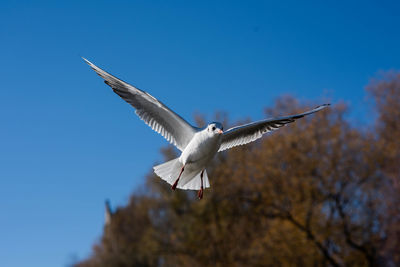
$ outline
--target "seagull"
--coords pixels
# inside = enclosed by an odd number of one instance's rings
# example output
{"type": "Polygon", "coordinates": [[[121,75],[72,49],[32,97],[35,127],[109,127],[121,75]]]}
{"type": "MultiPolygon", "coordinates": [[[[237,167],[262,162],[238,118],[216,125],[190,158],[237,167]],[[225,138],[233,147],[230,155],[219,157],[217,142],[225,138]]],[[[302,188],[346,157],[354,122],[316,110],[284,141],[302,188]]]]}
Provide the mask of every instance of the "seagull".
{"type": "Polygon", "coordinates": [[[326,108],[330,104],[324,104],[304,113],[282,117],[266,119],[234,127],[224,131],[223,126],[220,122],[212,122],[202,129],[191,125],[180,116],[150,94],[140,89],[121,80],[98,67],[86,59],[82,58],[104,81],[108,85],[124,100],[133,106],[138,117],[154,130],[160,134],[168,141],[182,152],[179,157],[159,165],[153,167],[155,174],[172,186],[172,190],[178,189],[191,190],[198,190],[198,198],[202,200],[204,189],[210,187],[209,181],[206,170],[206,167],[217,153],[234,147],[247,144],[261,138],[264,134],[277,129],[300,118],[314,113],[326,108]]]}

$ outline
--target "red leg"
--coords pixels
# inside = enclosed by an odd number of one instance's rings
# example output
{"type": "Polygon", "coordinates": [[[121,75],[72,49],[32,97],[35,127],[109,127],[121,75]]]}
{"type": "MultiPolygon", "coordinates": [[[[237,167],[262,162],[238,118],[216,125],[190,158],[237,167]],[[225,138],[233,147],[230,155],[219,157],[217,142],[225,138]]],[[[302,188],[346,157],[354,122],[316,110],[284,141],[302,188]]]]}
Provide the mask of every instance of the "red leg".
{"type": "Polygon", "coordinates": [[[198,198],[201,199],[203,198],[203,177],[204,169],[201,173],[200,178],[201,176],[201,188],[198,192],[198,198]]]}
{"type": "Polygon", "coordinates": [[[183,165],[180,173],[177,179],[172,186],[172,190],[175,190],[177,186],[179,180],[184,170],[185,165],[184,167],[183,165]]]}

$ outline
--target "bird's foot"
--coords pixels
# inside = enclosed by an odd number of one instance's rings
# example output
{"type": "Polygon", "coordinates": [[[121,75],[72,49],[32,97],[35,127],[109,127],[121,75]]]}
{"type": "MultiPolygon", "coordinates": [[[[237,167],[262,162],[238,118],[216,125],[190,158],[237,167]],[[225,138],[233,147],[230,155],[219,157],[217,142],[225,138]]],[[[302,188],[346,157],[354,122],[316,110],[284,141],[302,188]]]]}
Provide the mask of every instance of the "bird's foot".
{"type": "Polygon", "coordinates": [[[179,177],[172,186],[172,188],[171,186],[172,190],[175,190],[177,186],[179,179],[179,177]]]}
{"type": "Polygon", "coordinates": [[[201,199],[203,198],[203,187],[201,187],[201,188],[198,192],[198,198],[201,199]]]}
{"type": "Polygon", "coordinates": [[[180,178],[184,170],[185,165],[183,165],[181,169],[180,173],[177,179],[172,186],[172,190],[175,190],[178,184],[180,178]]]}

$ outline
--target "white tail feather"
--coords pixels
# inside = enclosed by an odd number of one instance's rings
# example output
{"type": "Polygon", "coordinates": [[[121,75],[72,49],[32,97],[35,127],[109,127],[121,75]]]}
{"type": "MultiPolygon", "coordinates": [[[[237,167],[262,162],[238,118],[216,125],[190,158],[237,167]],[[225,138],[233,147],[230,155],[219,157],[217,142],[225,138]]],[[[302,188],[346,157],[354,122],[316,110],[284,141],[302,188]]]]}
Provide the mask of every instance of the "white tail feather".
{"type": "MultiPolygon", "coordinates": [[[[179,175],[182,167],[182,163],[177,158],[167,162],[153,167],[155,173],[162,179],[167,182],[171,185],[175,182],[179,175]]],[[[187,190],[199,190],[201,187],[201,180],[200,176],[201,170],[192,170],[190,167],[192,166],[185,166],[184,172],[182,174],[178,183],[177,188],[187,190]]],[[[210,187],[210,185],[206,171],[204,169],[203,180],[203,187],[206,188],[210,187]]]]}
{"type": "Polygon", "coordinates": [[[173,175],[172,174],[174,173],[173,170],[180,170],[181,167],[182,169],[182,165],[179,161],[177,157],[176,159],[174,159],[159,165],[153,167],[154,171],[159,177],[167,182],[172,185],[175,181],[179,174],[179,171],[175,179],[173,175]]]}
{"type": "MultiPolygon", "coordinates": [[[[198,173],[197,175],[188,182],[180,187],[178,183],[178,188],[188,190],[199,190],[201,187],[201,179],[200,174],[202,173],[198,173]]],[[[209,188],[210,186],[210,185],[206,170],[204,170],[203,177],[203,188],[209,188]]]]}

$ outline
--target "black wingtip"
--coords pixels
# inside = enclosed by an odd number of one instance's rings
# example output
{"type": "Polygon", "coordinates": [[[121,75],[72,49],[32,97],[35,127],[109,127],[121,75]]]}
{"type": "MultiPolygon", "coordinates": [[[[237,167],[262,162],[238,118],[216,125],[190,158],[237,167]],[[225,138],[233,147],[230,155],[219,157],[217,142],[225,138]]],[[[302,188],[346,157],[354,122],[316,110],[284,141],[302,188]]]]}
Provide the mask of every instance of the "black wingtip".
{"type": "Polygon", "coordinates": [[[322,109],[327,107],[331,105],[330,103],[325,103],[327,104],[323,104],[316,107],[313,109],[322,109]]]}

